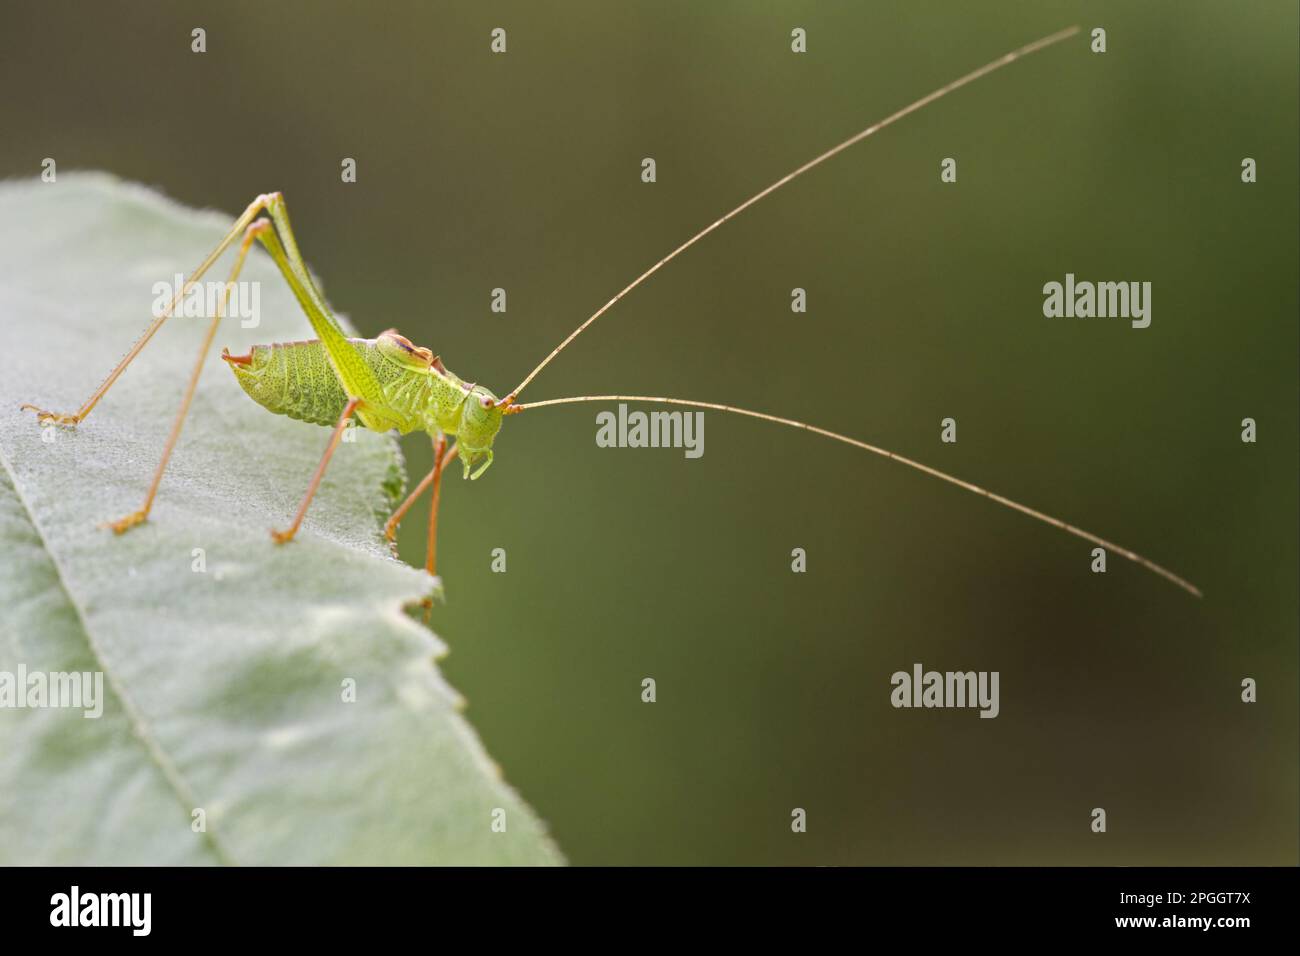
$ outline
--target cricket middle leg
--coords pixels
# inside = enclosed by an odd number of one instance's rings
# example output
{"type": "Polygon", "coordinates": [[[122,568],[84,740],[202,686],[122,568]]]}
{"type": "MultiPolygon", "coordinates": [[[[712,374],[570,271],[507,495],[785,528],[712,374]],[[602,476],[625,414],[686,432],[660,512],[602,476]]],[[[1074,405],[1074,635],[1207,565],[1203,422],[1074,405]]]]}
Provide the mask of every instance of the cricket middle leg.
{"type": "Polygon", "coordinates": [[[350,398],[342,412],[320,461],[301,502],[293,522],[287,530],[272,530],[270,535],[277,544],[288,543],[298,531],[332,457],[339,444],[350,419],[362,403],[360,398],[350,398]]]}

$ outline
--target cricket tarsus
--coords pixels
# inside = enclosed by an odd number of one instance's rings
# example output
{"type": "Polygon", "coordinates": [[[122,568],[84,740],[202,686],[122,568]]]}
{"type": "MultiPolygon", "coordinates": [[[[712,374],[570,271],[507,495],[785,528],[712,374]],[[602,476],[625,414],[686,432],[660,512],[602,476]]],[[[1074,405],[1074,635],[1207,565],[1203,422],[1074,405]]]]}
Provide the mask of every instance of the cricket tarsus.
{"type": "Polygon", "coordinates": [[[511,415],[543,407],[592,402],[639,402],[672,405],[730,413],[803,430],[853,446],[891,460],[981,496],[1083,540],[1118,554],[1165,579],[1197,598],[1202,597],[1202,592],[1188,580],[1132,550],[1040,511],[945,472],[875,445],[801,421],[726,404],[657,396],[607,395],[588,395],[567,397],[513,405],[505,413],[511,415]]]}

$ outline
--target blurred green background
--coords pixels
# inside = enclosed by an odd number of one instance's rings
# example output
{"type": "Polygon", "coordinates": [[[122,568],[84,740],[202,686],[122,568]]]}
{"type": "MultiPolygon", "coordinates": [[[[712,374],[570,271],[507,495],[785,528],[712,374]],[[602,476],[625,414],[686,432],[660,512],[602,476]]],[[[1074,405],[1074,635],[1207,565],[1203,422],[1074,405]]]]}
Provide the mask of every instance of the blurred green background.
{"type": "MultiPolygon", "coordinates": [[[[1107,575],[1089,572],[1089,546],[980,499],[853,449],[755,421],[707,415],[705,455],[595,447],[595,406],[551,409],[508,420],[484,480],[447,483],[439,555],[449,600],[434,622],[454,651],[443,664],[489,749],[576,864],[1296,864],[1298,595],[1297,6],[1293,2],[813,3],[87,3],[5,0],[0,45],[0,176],[34,176],[49,156],[61,170],[104,169],[233,216],[259,191],[284,190],[304,252],[336,306],[370,336],[392,325],[441,354],[450,368],[503,394],[577,323],[682,239],[812,155],[968,70],[1069,23],[1107,28],[1109,52],[1093,55],[1082,36],[961,91],[830,162],[726,225],[617,306],[534,383],[529,399],[615,390],[723,401],[800,418],[881,444],[1063,517],[1169,565],[1204,588],[1201,602],[1113,555],[1107,575]],[[1001,671],[1001,716],[891,709],[889,675],[920,661],[928,668],[1001,671]],[[1043,318],[1041,287],[1064,277],[1153,282],[1153,325],[1043,318]],[[1239,702],[1242,677],[1259,681],[1259,703],[1239,702]],[[957,158],[958,183],[940,184],[939,161],[957,158]],[[939,421],[956,417],[959,442],[940,443],[939,421]],[[489,52],[492,28],[508,30],[508,54],[489,52]],[[790,313],[793,287],[808,289],[808,314],[790,313]],[[1244,156],[1258,160],[1259,183],[1239,182],[1244,156]],[[1259,421],[1258,444],[1239,441],[1244,416],[1259,421]],[[793,27],[807,29],[808,54],[789,52],[793,27]],[[488,310],[493,287],[508,290],[507,314],[488,310]],[[341,158],[357,159],[358,182],[340,182],[341,158]],[[1088,830],[1096,806],[1110,816],[1104,837],[1088,830]],[[491,573],[491,549],[507,549],[508,573],[491,573]],[[791,833],[791,808],[807,809],[808,832],[791,833]],[[807,549],[808,573],[790,572],[793,547],[807,549]],[[190,52],[192,28],[207,29],[207,53],[190,52]],[[657,159],[658,182],[639,181],[645,156],[657,159]],[[642,678],[657,680],[658,702],[641,703],[642,678]]],[[[423,561],[423,509],[403,528],[403,554],[423,561]]],[[[412,482],[430,465],[426,440],[405,440],[412,482]]]]}

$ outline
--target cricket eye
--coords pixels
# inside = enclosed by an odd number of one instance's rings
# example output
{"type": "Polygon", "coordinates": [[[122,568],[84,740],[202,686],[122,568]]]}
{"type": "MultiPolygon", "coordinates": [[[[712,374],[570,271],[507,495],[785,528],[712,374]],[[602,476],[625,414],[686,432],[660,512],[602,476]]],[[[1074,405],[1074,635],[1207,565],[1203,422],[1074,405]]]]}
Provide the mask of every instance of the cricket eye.
{"type": "Polygon", "coordinates": [[[494,404],[491,398],[484,396],[480,401],[481,407],[485,409],[491,409],[494,404]]]}

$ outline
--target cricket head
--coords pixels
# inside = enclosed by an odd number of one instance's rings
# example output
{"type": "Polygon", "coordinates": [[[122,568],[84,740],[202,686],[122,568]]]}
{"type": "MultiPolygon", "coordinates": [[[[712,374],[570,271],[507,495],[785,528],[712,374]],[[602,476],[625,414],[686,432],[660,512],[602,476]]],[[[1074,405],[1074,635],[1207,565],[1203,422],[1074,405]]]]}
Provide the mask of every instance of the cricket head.
{"type": "Polygon", "coordinates": [[[475,385],[468,391],[462,404],[456,435],[465,478],[476,479],[489,467],[493,459],[492,446],[506,412],[501,402],[493,393],[483,387],[475,385]],[[480,461],[481,465],[471,471],[472,466],[480,461]]]}

